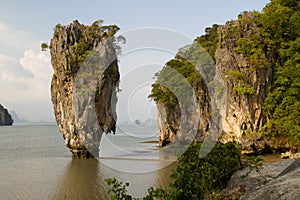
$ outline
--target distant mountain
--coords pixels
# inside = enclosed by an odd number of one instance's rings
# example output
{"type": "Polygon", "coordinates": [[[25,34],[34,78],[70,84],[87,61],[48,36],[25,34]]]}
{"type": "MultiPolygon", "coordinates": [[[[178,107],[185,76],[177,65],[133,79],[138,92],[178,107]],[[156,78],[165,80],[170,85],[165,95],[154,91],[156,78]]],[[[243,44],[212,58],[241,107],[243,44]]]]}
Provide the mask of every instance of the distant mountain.
{"type": "Polygon", "coordinates": [[[10,113],[14,121],[14,123],[24,123],[29,122],[25,119],[21,119],[13,109],[11,112],[10,110],[10,113]]]}
{"type": "Polygon", "coordinates": [[[126,120],[119,123],[118,125],[136,125],[145,127],[146,126],[157,126],[157,119],[149,118],[143,121],[139,119],[135,119],[134,121],[128,121],[126,120]]]}
{"type": "Polygon", "coordinates": [[[157,123],[157,120],[155,119],[149,118],[144,121],[140,121],[142,120],[136,119],[134,122],[134,124],[141,126],[150,126],[155,125],[156,127],[157,123]]]}

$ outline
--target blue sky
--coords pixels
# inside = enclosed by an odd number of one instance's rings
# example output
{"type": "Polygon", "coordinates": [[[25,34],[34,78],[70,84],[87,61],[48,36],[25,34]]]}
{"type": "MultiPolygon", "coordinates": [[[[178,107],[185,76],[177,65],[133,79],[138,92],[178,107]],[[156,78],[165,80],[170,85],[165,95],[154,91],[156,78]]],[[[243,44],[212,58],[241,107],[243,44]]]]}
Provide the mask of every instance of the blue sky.
{"type": "MultiPolygon", "coordinates": [[[[25,1],[9,0],[1,0],[0,17],[0,102],[10,110],[15,110],[18,114],[32,121],[37,121],[44,120],[53,121],[52,106],[50,100],[50,81],[52,72],[49,52],[41,52],[39,46],[42,41],[50,41],[54,26],[58,23],[67,24],[76,19],[85,24],[89,24],[98,19],[103,19],[105,24],[117,24],[121,29],[120,34],[128,35],[128,32],[146,27],[156,27],[162,29],[173,30],[177,34],[192,39],[202,34],[205,28],[215,23],[220,24],[224,24],[227,20],[235,19],[238,14],[245,10],[260,10],[270,1],[266,0],[213,0],[205,1],[197,0],[189,1],[165,0],[139,1],[135,0],[127,1],[90,1],[68,0],[60,1],[56,0],[50,1],[37,1],[29,0],[25,1]]],[[[147,108],[149,112],[142,109],[135,109],[141,111],[134,114],[133,118],[137,118],[146,119],[149,115],[153,116],[153,104],[150,103],[147,108]]],[[[172,53],[170,53],[154,63],[158,66],[163,66],[164,62],[172,57],[172,53]]],[[[129,56],[126,61],[125,67],[122,67],[122,56],[120,64],[121,72],[125,76],[125,68],[131,67],[129,56]]],[[[143,108],[146,101],[138,97],[134,105],[139,105],[143,108]]],[[[154,60],[158,52],[150,54],[154,60]]],[[[119,104],[126,100],[121,98],[119,104]]],[[[144,89],[149,92],[149,87],[144,89]]],[[[181,44],[179,41],[178,47],[179,49],[181,44]]],[[[120,120],[127,120],[125,117],[120,120]]],[[[144,66],[150,63],[148,61],[144,66]]],[[[122,87],[126,88],[126,84],[122,87]]]]}

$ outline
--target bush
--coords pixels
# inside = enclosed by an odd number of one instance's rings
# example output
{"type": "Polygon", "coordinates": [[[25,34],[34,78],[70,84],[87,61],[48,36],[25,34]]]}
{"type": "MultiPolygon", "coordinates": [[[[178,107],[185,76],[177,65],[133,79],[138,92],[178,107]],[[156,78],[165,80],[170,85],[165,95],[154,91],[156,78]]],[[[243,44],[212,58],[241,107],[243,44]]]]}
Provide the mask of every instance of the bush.
{"type": "Polygon", "coordinates": [[[253,89],[247,86],[236,86],[232,89],[239,95],[248,95],[246,94],[251,95],[255,93],[255,91],[253,89]]]}
{"type": "Polygon", "coordinates": [[[230,142],[226,144],[217,144],[207,156],[203,158],[199,158],[199,152],[202,144],[195,144],[190,147],[183,155],[179,160],[179,163],[176,169],[172,172],[171,177],[174,181],[170,184],[174,191],[172,199],[188,199],[186,200],[195,199],[203,199],[207,195],[211,193],[217,192],[226,187],[228,181],[231,177],[234,172],[239,169],[241,161],[241,152],[235,143],[230,142]]]}
{"type": "MultiPolygon", "coordinates": [[[[232,142],[225,144],[217,144],[207,156],[203,158],[199,158],[199,152],[202,144],[192,144],[185,153],[179,158],[179,162],[177,168],[171,173],[171,177],[173,180],[170,184],[169,190],[164,190],[160,188],[155,189],[151,187],[148,190],[148,195],[142,199],[147,200],[161,199],[168,200],[189,200],[196,199],[194,200],[204,199],[205,196],[219,191],[226,187],[227,182],[235,171],[239,169],[241,162],[241,151],[237,144],[232,142]]],[[[107,179],[107,183],[114,188],[109,190],[110,198],[114,200],[120,200],[135,199],[126,193],[126,188],[130,183],[125,184],[114,179],[107,179]]]]}
{"type": "Polygon", "coordinates": [[[112,187],[113,188],[109,189],[108,193],[110,196],[111,200],[130,200],[133,198],[129,195],[127,195],[127,191],[126,187],[130,186],[129,185],[129,183],[125,183],[117,181],[116,178],[111,178],[113,179],[107,179],[105,180],[108,185],[112,187]]]}
{"type": "Polygon", "coordinates": [[[49,47],[47,43],[46,42],[42,42],[44,43],[41,43],[41,47],[42,51],[46,51],[49,47]]]}

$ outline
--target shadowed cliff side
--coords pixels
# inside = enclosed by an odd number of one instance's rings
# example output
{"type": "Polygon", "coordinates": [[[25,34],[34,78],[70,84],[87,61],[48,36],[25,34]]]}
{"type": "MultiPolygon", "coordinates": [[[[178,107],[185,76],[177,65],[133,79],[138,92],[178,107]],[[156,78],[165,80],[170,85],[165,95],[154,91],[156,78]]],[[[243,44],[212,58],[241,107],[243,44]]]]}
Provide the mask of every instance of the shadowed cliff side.
{"type": "Polygon", "coordinates": [[[96,21],[90,26],[81,25],[77,20],[67,26],[56,25],[50,45],[51,60],[53,69],[53,74],[51,88],[51,94],[55,117],[66,144],[72,153],[73,158],[87,158],[98,157],[100,141],[102,133],[116,132],[116,113],[115,109],[117,100],[116,91],[118,87],[119,77],[114,35],[119,29],[116,25],[102,26],[102,21],[96,21]]]}
{"type": "Polygon", "coordinates": [[[178,142],[178,141],[191,144],[192,140],[202,140],[208,128],[210,119],[210,97],[205,82],[199,73],[189,61],[186,50],[178,53],[175,58],[166,63],[164,67],[157,75],[157,80],[153,85],[152,93],[148,96],[156,101],[158,116],[158,124],[160,132],[159,140],[159,144],[161,147],[166,145],[170,142],[178,142]]]}
{"type": "Polygon", "coordinates": [[[5,109],[0,103],[0,125],[11,125],[13,124],[13,120],[7,109],[5,109]]]}

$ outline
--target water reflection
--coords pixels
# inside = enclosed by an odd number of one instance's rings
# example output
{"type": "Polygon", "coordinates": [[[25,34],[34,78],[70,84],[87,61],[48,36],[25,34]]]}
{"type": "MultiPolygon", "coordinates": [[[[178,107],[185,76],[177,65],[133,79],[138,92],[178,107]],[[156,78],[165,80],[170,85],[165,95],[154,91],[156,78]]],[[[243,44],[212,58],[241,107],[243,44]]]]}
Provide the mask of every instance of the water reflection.
{"type": "Polygon", "coordinates": [[[111,159],[107,160],[105,159],[100,160],[101,172],[106,177],[111,177],[109,178],[115,177],[123,182],[130,182],[128,189],[129,194],[136,198],[144,197],[147,193],[147,189],[152,186],[166,188],[169,183],[169,176],[170,172],[176,165],[176,163],[170,163],[169,161],[167,166],[163,161],[153,160],[128,159],[111,159]],[[126,168],[127,166],[127,171],[122,171],[116,170],[105,165],[108,160],[109,162],[109,166],[118,166],[116,165],[123,166],[119,168],[126,168]],[[137,170],[135,174],[133,169],[137,170]],[[162,167],[156,166],[158,165],[162,165],[162,167]],[[144,169],[151,169],[148,171],[144,169]],[[153,169],[160,169],[158,170],[151,170],[153,169]]]}
{"type": "MultiPolygon", "coordinates": [[[[89,160],[72,160],[70,153],[66,147],[56,126],[26,125],[20,125],[11,127],[0,127],[0,200],[21,199],[53,199],[57,200],[64,199],[97,199],[104,200],[108,199],[107,193],[108,187],[103,179],[115,177],[124,182],[129,182],[130,186],[128,189],[129,193],[135,197],[143,197],[150,186],[157,186],[164,187],[168,185],[170,169],[175,165],[168,165],[165,160],[160,160],[161,156],[143,156],[146,154],[139,154],[144,160],[136,158],[126,159],[117,157],[110,144],[103,146],[104,151],[108,152],[110,157],[114,157],[114,159],[89,160]],[[127,169],[127,173],[121,170],[117,170],[116,166],[122,166],[118,168],[127,169]]],[[[120,136],[113,138],[115,143],[122,147],[131,151],[142,150],[148,149],[149,144],[139,143],[145,140],[132,140],[130,137],[120,136]]]]}
{"type": "MultiPolygon", "coordinates": [[[[137,198],[141,198],[147,193],[147,189],[152,186],[165,188],[168,184],[170,170],[176,165],[175,163],[165,168],[156,171],[141,173],[129,173],[115,170],[103,164],[103,160],[71,160],[65,170],[63,177],[59,180],[57,185],[53,194],[49,195],[49,199],[67,199],[65,200],[88,199],[92,200],[97,199],[104,200],[109,199],[107,193],[108,187],[104,180],[107,178],[111,178],[115,177],[119,180],[130,183],[128,191],[131,195],[137,198]]],[[[129,168],[135,165],[142,166],[157,164],[155,163],[143,160],[135,160],[134,162],[126,160],[111,160],[111,162],[115,161],[115,164],[126,166],[129,168]]]]}
{"type": "Polygon", "coordinates": [[[64,176],[58,185],[57,189],[57,193],[52,196],[51,195],[51,199],[62,199],[71,200],[79,199],[77,200],[86,199],[91,199],[89,200],[98,199],[109,199],[106,193],[107,189],[103,179],[99,177],[98,169],[99,167],[99,162],[96,160],[72,160],[66,168],[64,176]]]}

